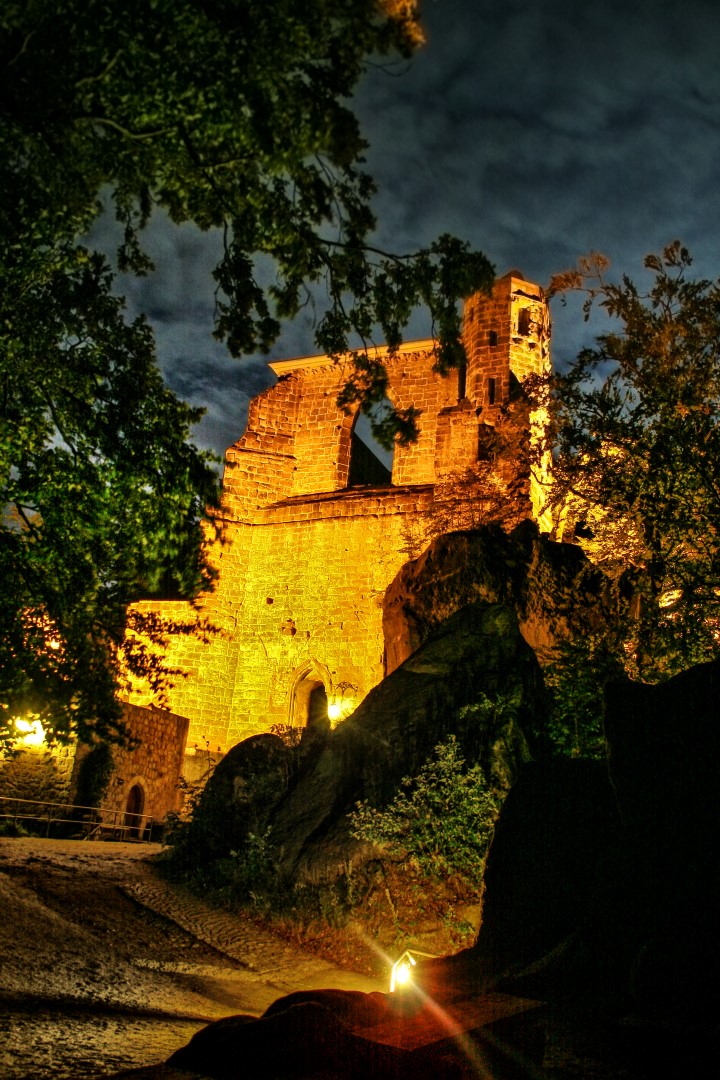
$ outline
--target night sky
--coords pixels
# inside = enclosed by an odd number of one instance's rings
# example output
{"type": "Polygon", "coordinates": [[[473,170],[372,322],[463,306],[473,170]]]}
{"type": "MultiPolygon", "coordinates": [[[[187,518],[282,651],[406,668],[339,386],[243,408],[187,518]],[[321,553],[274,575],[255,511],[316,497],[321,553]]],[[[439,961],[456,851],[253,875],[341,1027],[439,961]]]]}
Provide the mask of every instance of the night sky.
{"type": "MultiPolygon", "coordinates": [[[[449,231],[486,253],[500,274],[514,267],[541,285],[592,249],[610,257],[613,276],[622,273],[643,280],[642,257],[678,238],[692,250],[698,275],[718,278],[720,158],[720,4],[715,0],[605,0],[586,5],[573,0],[423,0],[427,44],[412,62],[372,70],[359,90],[355,105],[370,145],[366,160],[380,187],[376,205],[379,245],[399,253],[414,249],[449,231]]],[[[195,441],[220,453],[244,432],[248,398],[275,380],[260,357],[234,361],[211,336],[213,311],[212,269],[219,256],[219,237],[189,227],[177,228],[158,215],[146,237],[158,269],[149,279],[121,281],[132,311],[145,311],[156,329],[160,362],[171,386],[184,398],[208,410],[195,434],[195,441]]],[[[553,301],[553,358],[559,366],[607,323],[602,319],[589,329],[583,325],[579,297],[564,306],[553,301]]],[[[283,358],[316,352],[308,317],[287,328],[272,357],[283,358]]],[[[429,329],[421,314],[408,335],[421,338],[429,329]]],[[[109,227],[102,222],[94,234],[107,247],[109,227]]]]}

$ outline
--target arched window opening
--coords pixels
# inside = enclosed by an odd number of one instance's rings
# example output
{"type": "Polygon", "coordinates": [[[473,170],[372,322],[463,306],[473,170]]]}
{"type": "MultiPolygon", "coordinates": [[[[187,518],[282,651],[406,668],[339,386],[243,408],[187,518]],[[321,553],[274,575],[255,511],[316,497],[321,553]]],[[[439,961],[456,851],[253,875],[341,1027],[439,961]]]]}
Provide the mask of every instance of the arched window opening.
{"type": "Polygon", "coordinates": [[[458,402],[462,401],[466,397],[467,366],[465,361],[462,361],[458,368],[458,402]]]}
{"type": "Polygon", "coordinates": [[[373,406],[369,416],[359,410],[351,433],[350,460],[348,479],[348,487],[367,486],[389,486],[392,482],[392,468],[394,451],[383,448],[373,434],[371,424],[372,419],[381,420],[391,409],[390,401],[386,398],[373,406]]]}
{"type": "Polygon", "coordinates": [[[521,335],[526,336],[530,334],[531,330],[531,313],[529,308],[523,306],[518,313],[518,333],[521,335]]]}
{"type": "Polygon", "coordinates": [[[494,427],[486,423],[480,423],[478,430],[478,451],[477,458],[479,462],[492,462],[496,456],[497,448],[497,435],[494,427]]]}
{"type": "Polygon", "coordinates": [[[140,839],[143,831],[143,821],[142,817],[145,804],[145,793],[141,784],[135,783],[130,789],[128,793],[124,817],[124,824],[127,836],[136,839],[140,839]]]}

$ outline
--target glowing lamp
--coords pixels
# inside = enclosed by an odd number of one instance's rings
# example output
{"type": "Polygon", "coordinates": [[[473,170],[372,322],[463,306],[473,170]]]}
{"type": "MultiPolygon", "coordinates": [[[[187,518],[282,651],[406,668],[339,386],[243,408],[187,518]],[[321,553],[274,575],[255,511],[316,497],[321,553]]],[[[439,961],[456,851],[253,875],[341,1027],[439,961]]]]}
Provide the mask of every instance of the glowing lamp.
{"type": "Polygon", "coordinates": [[[410,952],[406,951],[393,965],[391,970],[390,987],[390,993],[394,993],[397,988],[405,986],[411,981],[412,975],[412,968],[416,965],[416,961],[410,952]]]}
{"type": "Polygon", "coordinates": [[[398,989],[408,986],[412,981],[413,969],[417,963],[416,957],[421,957],[429,959],[436,958],[434,954],[430,954],[416,950],[406,950],[395,962],[392,967],[391,972],[389,992],[393,993],[398,989]]]}
{"type": "Polygon", "coordinates": [[[341,705],[337,702],[329,702],[327,711],[328,717],[331,721],[335,721],[339,719],[341,715],[341,705]]]}

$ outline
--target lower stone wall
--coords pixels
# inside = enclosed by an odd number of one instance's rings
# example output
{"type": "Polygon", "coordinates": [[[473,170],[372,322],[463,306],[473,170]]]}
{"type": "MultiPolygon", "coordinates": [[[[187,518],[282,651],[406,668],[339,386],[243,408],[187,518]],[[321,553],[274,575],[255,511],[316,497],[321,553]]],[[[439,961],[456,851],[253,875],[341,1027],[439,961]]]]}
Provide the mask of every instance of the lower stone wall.
{"type": "MultiPolygon", "coordinates": [[[[433,499],[431,485],[400,488],[365,489],[291,498],[257,511],[253,523],[228,523],[221,550],[220,575],[216,589],[205,601],[202,614],[219,630],[206,643],[190,635],[173,636],[164,662],[185,672],[168,692],[169,708],[190,718],[189,745],[220,755],[247,737],[279,725],[303,726],[304,720],[294,703],[307,700],[311,685],[323,684],[329,700],[340,707],[340,718],[349,713],[384,676],[384,646],[382,630],[382,603],[385,589],[409,556],[409,547],[422,542],[426,515],[433,499]]],[[[142,604],[142,609],[177,618],[178,610],[159,602],[142,604]]],[[[132,699],[147,706],[152,695],[140,686],[132,699]]]]}
{"type": "Polygon", "coordinates": [[[73,770],[75,759],[75,745],[51,750],[44,745],[27,747],[20,750],[16,757],[0,761],[0,796],[17,799],[65,803],[73,799],[73,770]]]}
{"type": "MultiPolygon", "coordinates": [[[[189,724],[187,718],[162,710],[123,703],[123,717],[134,748],[112,747],[113,771],[102,805],[102,809],[126,814],[130,800],[132,812],[149,816],[155,821],[163,821],[169,811],[179,810],[181,803],[180,778],[182,774],[189,724]]],[[[77,803],[79,770],[90,751],[90,746],[74,744],[64,747],[49,748],[42,744],[25,746],[14,758],[0,761],[0,796],[17,799],[68,804],[77,803]]]]}
{"type": "Polygon", "coordinates": [[[140,744],[134,749],[113,748],[114,771],[102,808],[126,812],[131,790],[138,785],[142,793],[142,807],[139,812],[161,822],[169,812],[180,808],[180,793],[179,782],[182,771],[189,724],[187,718],[159,709],[123,703],[123,718],[131,735],[140,744]]]}

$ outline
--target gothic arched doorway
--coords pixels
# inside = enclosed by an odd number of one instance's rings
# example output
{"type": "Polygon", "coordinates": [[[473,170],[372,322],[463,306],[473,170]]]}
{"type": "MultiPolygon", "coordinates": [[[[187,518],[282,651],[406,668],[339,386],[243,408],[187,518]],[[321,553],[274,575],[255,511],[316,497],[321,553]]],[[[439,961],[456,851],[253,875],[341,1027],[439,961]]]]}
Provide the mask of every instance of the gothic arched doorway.
{"type": "Polygon", "coordinates": [[[289,725],[296,729],[306,729],[316,731],[329,730],[330,724],[328,713],[328,690],[331,685],[329,674],[323,666],[311,660],[296,672],[290,696],[289,725]]]}
{"type": "Polygon", "coordinates": [[[318,684],[311,690],[308,701],[308,709],[306,727],[309,730],[315,732],[325,730],[329,730],[330,724],[328,713],[328,697],[324,684],[318,684]]]}

